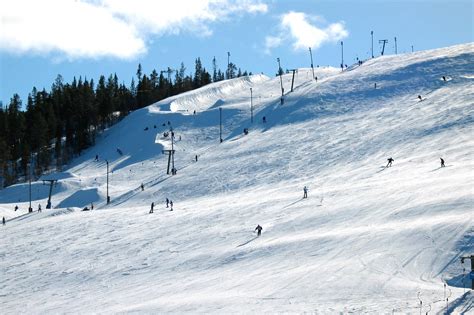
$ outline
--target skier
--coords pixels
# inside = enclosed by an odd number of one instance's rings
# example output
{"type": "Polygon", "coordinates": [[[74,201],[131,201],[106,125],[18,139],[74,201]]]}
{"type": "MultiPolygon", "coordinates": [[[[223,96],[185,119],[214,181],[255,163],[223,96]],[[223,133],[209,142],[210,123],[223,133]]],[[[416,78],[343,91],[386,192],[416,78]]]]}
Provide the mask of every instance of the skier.
{"type": "Polygon", "coordinates": [[[423,100],[421,96],[422,95],[418,95],[418,98],[421,102],[423,100]]]}
{"type": "Polygon", "coordinates": [[[391,157],[387,159],[388,162],[386,167],[391,167],[392,166],[392,162],[395,160],[391,157]]]}
{"type": "Polygon", "coordinates": [[[144,191],[144,186],[142,182],[140,186],[142,191],[144,191]]]}
{"type": "Polygon", "coordinates": [[[94,210],[94,206],[92,202],[91,205],[91,210],[94,210]]]}
{"type": "Polygon", "coordinates": [[[39,213],[42,212],[41,204],[39,204],[38,207],[38,211],[39,213]]]}
{"type": "Polygon", "coordinates": [[[198,155],[195,155],[195,160],[197,163],[198,159],[198,155]]]}
{"type": "Polygon", "coordinates": [[[443,81],[447,81],[446,76],[442,76],[443,81]]]}
{"type": "Polygon", "coordinates": [[[266,123],[266,118],[267,117],[263,116],[262,121],[264,123],[266,123]]]}
{"type": "Polygon", "coordinates": [[[445,163],[444,159],[440,157],[441,167],[445,167],[445,163]]]}
{"type": "Polygon", "coordinates": [[[169,203],[170,205],[170,211],[173,211],[173,202],[171,199],[169,203]]]}
{"type": "Polygon", "coordinates": [[[150,214],[153,213],[154,209],[154,202],[152,202],[151,204],[150,213],[149,211],[150,214]]]}
{"type": "Polygon", "coordinates": [[[166,198],[166,208],[170,207],[169,206],[169,200],[170,199],[166,198]]]}
{"type": "Polygon", "coordinates": [[[96,161],[100,160],[99,159],[98,153],[97,155],[96,153],[95,160],[96,161]]]}
{"type": "Polygon", "coordinates": [[[3,217],[2,222],[3,225],[7,224],[6,223],[5,217],[3,217]]]}
{"type": "Polygon", "coordinates": [[[257,231],[257,236],[260,236],[261,234],[261,232],[263,228],[259,225],[258,224],[254,231],[257,231]]]}
{"type": "Polygon", "coordinates": [[[377,83],[374,83],[374,89],[377,89],[377,83]]]}
{"type": "Polygon", "coordinates": [[[307,198],[307,194],[308,190],[307,186],[304,186],[303,191],[304,189],[304,197],[302,198],[307,198]]]}
{"type": "Polygon", "coordinates": [[[14,209],[14,211],[16,211],[20,208],[16,205],[14,209]]]}

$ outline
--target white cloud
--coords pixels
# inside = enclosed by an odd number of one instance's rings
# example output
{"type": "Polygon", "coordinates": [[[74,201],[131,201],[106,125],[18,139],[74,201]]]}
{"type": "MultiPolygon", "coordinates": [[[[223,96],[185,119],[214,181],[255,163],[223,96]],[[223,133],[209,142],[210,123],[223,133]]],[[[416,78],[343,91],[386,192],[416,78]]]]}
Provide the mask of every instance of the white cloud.
{"type": "Polygon", "coordinates": [[[265,53],[269,54],[272,48],[274,48],[280,46],[282,42],[282,38],[277,36],[267,36],[265,39],[265,53]]]}
{"type": "Polygon", "coordinates": [[[293,49],[298,50],[302,49],[306,50],[310,47],[316,49],[327,42],[336,42],[348,36],[348,31],[346,30],[343,22],[332,23],[326,27],[318,27],[313,23],[325,21],[320,17],[311,17],[301,12],[296,12],[290,11],[282,16],[280,22],[280,33],[276,36],[270,36],[265,39],[265,49],[266,53],[269,53],[271,49],[280,45],[286,42],[292,42],[293,49]]]}
{"type": "Polygon", "coordinates": [[[260,0],[111,0],[0,0],[0,49],[12,53],[37,53],[41,54],[56,53],[72,58],[110,56],[125,59],[134,57],[147,51],[146,43],[153,37],[184,32],[190,32],[200,36],[212,35],[211,23],[224,20],[234,15],[266,13],[269,8],[260,0]]]}

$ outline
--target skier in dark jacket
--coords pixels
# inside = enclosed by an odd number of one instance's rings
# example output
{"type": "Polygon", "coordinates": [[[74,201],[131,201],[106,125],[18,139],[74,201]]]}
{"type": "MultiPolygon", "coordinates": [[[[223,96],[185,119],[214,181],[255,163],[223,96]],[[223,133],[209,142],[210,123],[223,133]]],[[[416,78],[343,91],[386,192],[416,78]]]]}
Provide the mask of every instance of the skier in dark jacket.
{"type": "Polygon", "coordinates": [[[168,198],[166,198],[166,205],[167,209],[169,206],[169,202],[170,202],[168,198]]]}
{"type": "Polygon", "coordinates": [[[3,217],[2,222],[3,225],[7,224],[6,223],[5,217],[3,217]]]}
{"type": "Polygon", "coordinates": [[[392,162],[395,160],[391,157],[387,159],[388,162],[386,167],[391,167],[392,166],[392,162]]]}
{"type": "Polygon", "coordinates": [[[441,166],[441,167],[445,167],[445,162],[443,158],[440,158],[441,166]]]}
{"type": "Polygon", "coordinates": [[[173,211],[173,202],[171,199],[169,203],[170,205],[170,211],[173,211]]]}
{"type": "Polygon", "coordinates": [[[304,190],[304,194],[303,198],[307,198],[307,195],[308,189],[305,185],[303,189],[304,190]]]}
{"type": "Polygon", "coordinates": [[[263,228],[259,225],[258,224],[254,231],[257,231],[257,236],[260,236],[261,234],[261,232],[263,228]]]}
{"type": "Polygon", "coordinates": [[[152,202],[151,205],[150,212],[148,213],[153,213],[154,209],[154,202],[152,202]]]}

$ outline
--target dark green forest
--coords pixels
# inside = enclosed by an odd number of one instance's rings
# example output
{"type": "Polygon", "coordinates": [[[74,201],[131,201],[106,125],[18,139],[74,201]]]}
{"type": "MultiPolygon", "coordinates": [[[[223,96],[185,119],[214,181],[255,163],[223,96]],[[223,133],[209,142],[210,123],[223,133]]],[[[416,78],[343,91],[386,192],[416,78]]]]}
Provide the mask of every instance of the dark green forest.
{"type": "Polygon", "coordinates": [[[65,82],[60,74],[52,84],[50,92],[44,89],[40,91],[33,87],[25,103],[16,93],[7,105],[0,104],[0,188],[19,182],[27,180],[30,175],[35,179],[46,172],[62,169],[72,159],[94,144],[98,135],[104,130],[117,122],[134,110],[142,108],[168,97],[198,88],[210,83],[251,74],[240,70],[235,64],[230,63],[225,73],[217,69],[215,57],[212,61],[213,68],[211,73],[204,68],[199,57],[195,61],[194,73],[188,74],[183,62],[178,70],[158,71],[154,70],[148,75],[142,73],[142,68],[139,63],[136,74],[127,87],[114,73],[107,76],[101,75],[96,83],[93,79],[75,78],[69,83],[65,82]]]}

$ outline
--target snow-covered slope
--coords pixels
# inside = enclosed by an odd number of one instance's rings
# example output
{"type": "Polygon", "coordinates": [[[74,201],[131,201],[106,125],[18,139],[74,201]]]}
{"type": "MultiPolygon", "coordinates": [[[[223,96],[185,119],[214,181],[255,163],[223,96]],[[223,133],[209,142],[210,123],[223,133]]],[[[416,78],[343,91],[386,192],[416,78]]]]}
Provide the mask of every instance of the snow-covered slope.
{"type": "MultiPolygon", "coordinates": [[[[0,191],[0,214],[10,219],[2,229],[0,303],[7,313],[88,313],[92,312],[195,313],[313,312],[318,313],[415,313],[424,312],[442,312],[447,305],[452,313],[473,312],[472,293],[464,294],[462,266],[458,257],[474,253],[474,158],[474,44],[466,44],[435,50],[373,59],[344,71],[332,68],[315,68],[316,83],[309,68],[299,70],[291,93],[291,73],[282,76],[285,94],[281,105],[280,78],[260,75],[215,83],[138,110],[104,133],[95,147],[73,162],[54,189],[53,204],[56,209],[26,215],[28,185],[18,185],[0,191]],[[172,125],[175,135],[177,176],[166,175],[167,158],[161,150],[172,148],[168,137],[162,136],[172,125]],[[106,159],[109,163],[111,204],[106,205],[106,159]],[[222,108],[223,143],[219,143],[219,108],[222,108]],[[259,224],[264,227],[262,237],[256,238],[253,229],[259,224]],[[254,123],[250,121],[250,88],[252,88],[254,123]],[[166,197],[174,201],[173,212],[163,204],[166,197]],[[93,202],[97,211],[78,211],[93,202]],[[304,185],[309,187],[309,198],[302,199],[304,185]],[[385,168],[388,157],[394,157],[393,167],[385,168]],[[155,202],[155,213],[148,214],[151,202],[155,202]],[[446,160],[446,167],[440,168],[440,156],[446,160]],[[243,128],[249,128],[249,135],[243,135],[243,128]],[[21,213],[12,211],[17,203],[21,213]]],[[[46,203],[47,187],[33,183],[33,206],[46,203]]]]}

